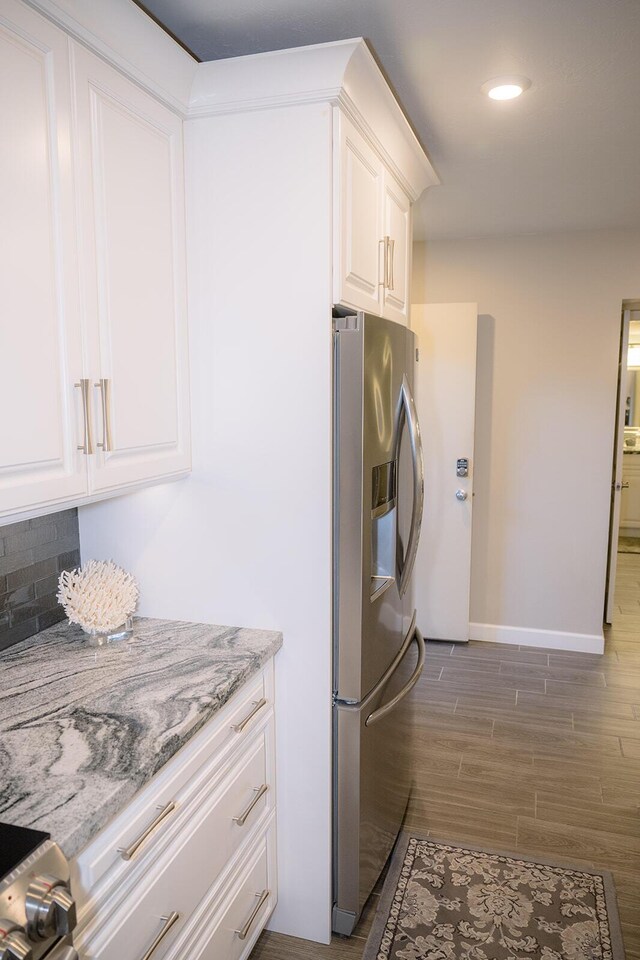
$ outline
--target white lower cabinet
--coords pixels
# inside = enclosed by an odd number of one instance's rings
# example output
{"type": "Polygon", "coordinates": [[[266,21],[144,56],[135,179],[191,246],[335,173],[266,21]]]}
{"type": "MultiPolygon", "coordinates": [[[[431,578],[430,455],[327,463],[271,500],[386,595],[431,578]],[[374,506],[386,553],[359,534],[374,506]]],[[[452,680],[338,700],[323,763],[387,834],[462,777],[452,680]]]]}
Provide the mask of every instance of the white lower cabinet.
{"type": "Polygon", "coordinates": [[[275,838],[275,822],[244,858],[236,877],[236,881],[219,907],[201,911],[192,927],[167,955],[167,960],[178,960],[188,957],[192,960],[244,960],[249,954],[275,905],[277,885],[275,838]]]}
{"type": "Polygon", "coordinates": [[[72,884],[79,908],[79,927],[74,941],[82,960],[140,960],[147,956],[156,960],[200,957],[215,960],[246,957],[277,901],[273,682],[273,668],[271,662],[181,751],[131,803],[72,863],[72,884]]]}

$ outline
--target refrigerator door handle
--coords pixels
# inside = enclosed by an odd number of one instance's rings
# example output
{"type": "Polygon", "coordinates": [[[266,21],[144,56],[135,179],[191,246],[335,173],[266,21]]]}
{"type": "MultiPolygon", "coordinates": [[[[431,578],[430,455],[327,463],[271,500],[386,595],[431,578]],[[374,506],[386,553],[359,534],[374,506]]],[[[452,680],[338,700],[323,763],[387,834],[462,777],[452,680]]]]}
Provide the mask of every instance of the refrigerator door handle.
{"type": "Polygon", "coordinates": [[[399,666],[414,638],[414,634],[416,629],[416,621],[417,611],[414,611],[410,626],[403,641],[402,645],[391,663],[372,689],[361,702],[339,700],[340,709],[349,712],[358,712],[367,708],[370,703],[377,697],[386,686],[399,666]]]}
{"type": "Polygon", "coordinates": [[[365,726],[370,726],[382,719],[395,709],[395,708],[411,691],[421,676],[424,666],[426,649],[424,640],[420,631],[414,624],[412,639],[416,640],[419,652],[417,665],[412,675],[404,687],[388,702],[371,713],[365,721],[365,726]]]}
{"type": "MultiPolygon", "coordinates": [[[[398,535],[398,587],[400,596],[404,595],[409,584],[417,552],[424,504],[424,473],[422,445],[416,407],[407,379],[405,374],[401,389],[401,402],[405,413],[412,456],[414,493],[412,511],[410,533],[405,554],[402,558],[399,534],[398,535]]],[[[399,458],[403,419],[401,415],[398,426],[396,459],[399,458]]]]}

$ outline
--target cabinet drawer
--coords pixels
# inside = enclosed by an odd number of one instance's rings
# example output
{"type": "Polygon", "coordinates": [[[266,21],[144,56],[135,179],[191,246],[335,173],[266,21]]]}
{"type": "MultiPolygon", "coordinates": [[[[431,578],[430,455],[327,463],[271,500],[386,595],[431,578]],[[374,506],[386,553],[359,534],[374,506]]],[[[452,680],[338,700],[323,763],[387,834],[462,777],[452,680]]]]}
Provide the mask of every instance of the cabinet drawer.
{"type": "Polygon", "coordinates": [[[225,899],[215,901],[214,908],[208,910],[208,918],[196,917],[184,939],[176,943],[166,960],[183,960],[188,957],[192,960],[243,960],[249,955],[277,902],[277,882],[275,852],[275,824],[261,836],[241,865],[225,899]]]}
{"type": "Polygon", "coordinates": [[[215,779],[216,772],[247,742],[255,730],[271,712],[273,701],[273,669],[271,661],[260,674],[250,680],[215,718],[160,771],[123,812],[90,843],[72,863],[72,883],[80,911],[80,927],[88,920],[90,909],[109,896],[111,890],[123,886],[130,874],[140,872],[159,856],[176,833],[187,806],[196,795],[215,779]],[[129,859],[123,859],[122,850],[129,853],[129,859]]]}
{"type": "Polygon", "coordinates": [[[154,952],[154,960],[163,956],[197,906],[220,877],[226,866],[230,864],[265,812],[273,803],[273,793],[267,780],[266,730],[262,730],[206,802],[192,804],[188,821],[184,821],[179,835],[166,853],[131,891],[123,907],[106,929],[103,918],[97,918],[94,937],[92,928],[87,928],[84,938],[83,956],[97,960],[135,960],[144,955],[162,929],[162,917],[179,916],[154,952]]]}

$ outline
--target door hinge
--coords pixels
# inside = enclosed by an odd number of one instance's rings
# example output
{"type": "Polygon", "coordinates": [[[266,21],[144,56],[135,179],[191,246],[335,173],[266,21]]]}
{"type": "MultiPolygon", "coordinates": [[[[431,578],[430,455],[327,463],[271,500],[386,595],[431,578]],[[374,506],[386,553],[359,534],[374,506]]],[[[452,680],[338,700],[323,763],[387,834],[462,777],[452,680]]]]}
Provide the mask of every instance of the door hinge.
{"type": "Polygon", "coordinates": [[[334,318],[334,330],[336,333],[349,332],[357,332],[360,327],[360,319],[358,315],[351,315],[347,316],[334,318]]]}

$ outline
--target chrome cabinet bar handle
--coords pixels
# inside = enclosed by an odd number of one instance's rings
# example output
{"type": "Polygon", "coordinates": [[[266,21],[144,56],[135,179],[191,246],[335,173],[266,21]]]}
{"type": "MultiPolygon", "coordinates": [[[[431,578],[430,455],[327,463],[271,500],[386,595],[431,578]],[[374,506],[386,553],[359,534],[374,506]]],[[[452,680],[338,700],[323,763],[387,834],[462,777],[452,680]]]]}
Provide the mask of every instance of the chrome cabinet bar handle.
{"type": "Polygon", "coordinates": [[[83,452],[88,456],[95,452],[93,439],[91,409],[91,403],[90,382],[88,378],[84,378],[73,385],[81,390],[83,408],[84,430],[84,443],[76,448],[83,452]]]}
{"type": "Polygon", "coordinates": [[[385,235],[384,239],[385,249],[384,272],[384,286],[385,290],[388,289],[389,279],[389,237],[385,235]]]}
{"type": "Polygon", "coordinates": [[[111,427],[111,381],[104,377],[93,385],[100,388],[102,404],[103,438],[102,442],[97,442],[96,446],[101,448],[106,452],[112,451],[113,447],[111,427]]]}
{"type": "Polygon", "coordinates": [[[243,826],[252,811],[261,798],[266,794],[269,788],[267,784],[263,784],[262,786],[254,790],[255,795],[245,810],[240,816],[231,818],[239,826],[243,826]]]}
{"type": "Polygon", "coordinates": [[[424,640],[421,633],[417,627],[414,627],[414,634],[413,638],[417,642],[419,651],[418,662],[412,675],[404,687],[389,701],[384,705],[371,713],[365,721],[365,726],[370,726],[380,720],[394,709],[408,694],[413,688],[419,679],[423,670],[426,650],[424,640]]]}
{"type": "Polygon", "coordinates": [[[118,851],[121,855],[122,859],[128,861],[133,857],[140,847],[149,836],[170,813],[176,809],[177,804],[172,801],[163,806],[158,815],[153,821],[133,843],[128,848],[118,848],[118,851]]]}
{"type": "Polygon", "coordinates": [[[394,291],[394,254],[395,240],[389,236],[387,239],[389,251],[388,262],[389,260],[389,275],[387,285],[387,290],[394,291]]]}
{"type": "Polygon", "coordinates": [[[261,893],[256,893],[256,897],[259,898],[257,903],[246,922],[240,930],[236,930],[235,932],[240,940],[245,940],[250,932],[252,926],[262,907],[270,895],[270,891],[268,889],[264,889],[261,893]]]}
{"type": "Polygon", "coordinates": [[[142,960],[150,960],[153,954],[174,925],[180,919],[180,914],[174,911],[169,916],[159,918],[163,921],[163,927],[141,959],[142,960]]]}
{"type": "Polygon", "coordinates": [[[268,702],[266,698],[262,698],[258,701],[252,701],[253,708],[238,724],[232,725],[232,729],[237,733],[240,733],[253,718],[268,702]]]}
{"type": "MultiPolygon", "coordinates": [[[[383,237],[378,244],[383,246],[383,256],[382,279],[378,281],[378,286],[386,287],[388,268],[388,250],[387,237],[383,237]]],[[[379,259],[378,261],[378,270],[379,268],[379,259]]]]}

